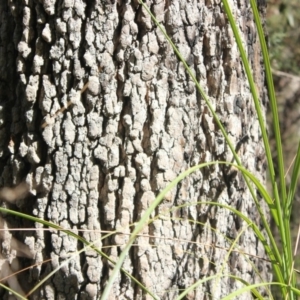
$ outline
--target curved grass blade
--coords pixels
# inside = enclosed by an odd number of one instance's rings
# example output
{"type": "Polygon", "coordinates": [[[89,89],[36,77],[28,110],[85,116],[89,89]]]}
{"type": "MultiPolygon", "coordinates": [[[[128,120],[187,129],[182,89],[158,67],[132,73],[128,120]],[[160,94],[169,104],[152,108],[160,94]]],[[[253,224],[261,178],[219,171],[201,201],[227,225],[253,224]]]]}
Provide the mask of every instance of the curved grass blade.
{"type": "MultiPolygon", "coordinates": [[[[84,245],[89,246],[91,242],[89,242],[80,236],[76,234],[70,230],[65,229],[55,224],[45,220],[25,214],[12,210],[6,208],[0,207],[0,212],[11,214],[16,216],[22,218],[35,222],[37,222],[44,225],[45,226],[62,231],[68,235],[73,237],[84,244],[84,245]]],[[[121,271],[125,274],[144,290],[147,293],[155,299],[157,299],[157,297],[153,294],[148,289],[144,287],[142,283],[140,282],[128,272],[125,269],[121,268],[121,271]]],[[[114,265],[115,265],[115,261],[113,260],[98,248],[92,245],[91,248],[92,249],[97,253],[108,260],[108,261],[114,265]]]]}
{"type": "MultiPolygon", "coordinates": [[[[257,297],[254,299],[259,299],[263,300],[264,299],[260,293],[256,290],[256,287],[265,286],[263,285],[268,285],[271,283],[265,283],[257,284],[257,286],[253,285],[252,285],[250,289],[249,286],[247,282],[240,278],[236,276],[230,274],[226,274],[220,275],[221,274],[218,274],[211,276],[198,281],[194,284],[192,285],[183,292],[177,297],[177,300],[184,299],[187,294],[194,290],[200,285],[205,282],[219,277],[219,278],[224,277],[229,277],[237,280],[245,284],[248,289],[249,290],[245,290],[245,288],[244,288],[240,290],[244,290],[240,293],[244,293],[246,291],[250,291],[257,297]]],[[[222,298],[222,300],[226,299],[230,299],[232,298],[227,298],[231,296],[226,296],[228,297],[222,298]]],[[[240,291],[239,289],[237,292],[240,291]]]]}
{"type": "MultiPolygon", "coordinates": [[[[176,299],[177,300],[184,299],[187,294],[198,287],[201,284],[219,277],[223,277],[218,274],[214,274],[216,275],[211,275],[213,276],[206,277],[198,281],[194,284],[192,285],[179,295],[176,299]]],[[[224,278],[227,275],[223,275],[224,278]]]]}
{"type": "Polygon", "coordinates": [[[28,299],[24,297],[12,289],[11,289],[5,285],[1,283],[0,282],[0,287],[1,287],[17,297],[17,299],[26,300],[28,299]]]}
{"type": "MultiPolygon", "coordinates": [[[[65,260],[58,266],[48,274],[33,288],[28,292],[26,296],[28,297],[29,296],[33,293],[40,287],[49,279],[50,279],[52,275],[53,275],[64,266],[68,265],[69,262],[74,258],[85,251],[89,248],[92,249],[92,245],[93,246],[99,241],[97,240],[89,244],[89,246],[84,246],[81,250],[77,251],[71,256],[67,259],[65,260]]],[[[101,238],[101,240],[103,239],[112,234],[109,234],[104,237],[101,238]]]]}
{"type": "Polygon", "coordinates": [[[223,298],[222,300],[225,300],[236,299],[236,297],[248,291],[252,291],[254,288],[271,285],[275,285],[279,286],[283,288],[288,288],[298,295],[300,295],[300,290],[299,290],[295,288],[279,282],[263,282],[265,283],[260,283],[249,285],[243,288],[238,290],[223,298]]]}
{"type": "Polygon", "coordinates": [[[294,198],[297,187],[298,179],[299,181],[300,169],[300,143],[299,141],[296,157],[293,168],[291,179],[291,181],[288,193],[287,200],[286,212],[285,217],[289,219],[290,219],[292,207],[292,202],[294,198]]]}
{"type": "MultiPolygon", "coordinates": [[[[186,70],[194,82],[199,92],[205,101],[209,109],[213,116],[215,121],[219,127],[233,155],[235,160],[239,166],[242,166],[241,162],[223,126],[213,108],[208,98],[202,89],[196,78],[179,51],[170,38],[164,29],[151,12],[147,5],[141,0],[139,2],[151,17],[154,22],[162,32],[168,42],[172,47],[174,51],[180,60],[183,64],[186,70]]],[[[261,218],[262,222],[271,241],[274,249],[277,248],[268,223],[261,209],[255,193],[247,177],[243,175],[252,197],[256,205],[259,214],[261,218]]],[[[273,214],[279,214],[275,219],[275,223],[277,221],[282,224],[282,218],[280,214],[281,211],[277,212],[277,209],[273,210],[273,214]]],[[[274,194],[277,195],[277,205],[279,202],[278,193],[277,189],[276,182],[274,182],[274,194]]],[[[270,164],[270,167],[274,174],[274,169],[271,159],[270,164]]],[[[263,119],[259,119],[262,123],[264,129],[263,119]]],[[[266,137],[265,129],[262,135],[266,137]]],[[[265,140],[267,148],[269,149],[267,141],[265,140]]],[[[260,108],[259,104],[257,100],[258,108],[259,110],[260,108]]],[[[270,151],[269,152],[269,160],[271,158],[270,151]]],[[[255,88],[254,84],[253,82],[252,87],[255,88]]],[[[251,73],[250,74],[250,78],[252,78],[251,73]]],[[[275,224],[278,226],[278,223],[275,224]]]]}
{"type": "MultiPolygon", "coordinates": [[[[216,162],[210,162],[201,164],[193,167],[182,173],[169,184],[155,199],[144,213],[138,223],[136,223],[136,226],[123,250],[120,255],[107,284],[101,298],[103,300],[108,299],[110,291],[112,287],[114,281],[117,276],[126,257],[134,241],[137,236],[149,222],[149,218],[152,213],[164,198],[168,191],[175,187],[179,182],[189,175],[195,171],[204,167],[209,166],[215,164],[221,164],[230,165],[235,167],[242,171],[245,176],[252,180],[262,195],[262,196],[266,195],[270,202],[269,196],[259,181],[248,171],[242,167],[231,163],[218,161],[216,162]]],[[[269,237],[271,242],[272,248],[270,248],[267,242],[262,234],[258,229],[255,224],[251,223],[250,227],[254,228],[259,238],[263,243],[265,249],[272,263],[275,272],[279,279],[283,280],[280,268],[281,263],[281,258],[272,234],[269,237]]],[[[236,213],[243,218],[243,215],[239,213],[235,210],[236,213]]],[[[216,204],[221,206],[221,204],[217,203],[216,204]]]]}

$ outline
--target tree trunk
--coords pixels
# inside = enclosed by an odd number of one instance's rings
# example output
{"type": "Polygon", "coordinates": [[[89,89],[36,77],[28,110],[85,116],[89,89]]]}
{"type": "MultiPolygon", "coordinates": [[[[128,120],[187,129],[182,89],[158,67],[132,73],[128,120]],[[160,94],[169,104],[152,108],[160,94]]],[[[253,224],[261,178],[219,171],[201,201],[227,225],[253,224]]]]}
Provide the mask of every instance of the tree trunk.
{"type": "MultiPolygon", "coordinates": [[[[2,205],[49,221],[76,232],[116,260],[129,238],[133,223],[137,221],[161,190],[183,171],[198,164],[215,160],[233,161],[233,157],[203,100],[170,46],[137,0],[126,1],[104,0],[27,0],[21,1],[11,0],[0,3],[1,23],[1,89],[0,126],[1,183],[2,187],[12,187],[25,181],[31,192],[23,199],[2,205]],[[120,233],[108,236],[107,232],[115,230],[120,233]]],[[[226,276],[200,285],[188,294],[187,299],[219,299],[242,286],[242,283],[228,277],[229,273],[238,276],[250,283],[270,280],[269,264],[262,259],[266,254],[252,230],[246,230],[238,240],[239,249],[248,255],[233,252],[227,257],[231,243],[245,227],[244,223],[230,211],[212,206],[194,203],[200,201],[214,201],[232,206],[250,217],[255,223],[260,224],[255,205],[241,175],[230,168],[218,164],[195,172],[169,193],[156,210],[156,218],[135,242],[123,266],[131,274],[160,299],[175,299],[183,289],[208,276],[221,272],[226,276]]],[[[183,55],[213,104],[245,166],[265,183],[264,153],[258,122],[248,84],[231,29],[219,0],[157,0],[146,2],[183,55]]],[[[67,259],[73,258],[31,295],[29,299],[99,299],[112,271],[112,264],[91,250],[75,255],[84,245],[60,231],[40,230],[42,225],[7,215],[3,217],[3,227],[32,227],[31,231],[13,232],[2,237],[2,261],[8,262],[14,270],[37,264],[17,277],[21,292],[27,292],[67,259]],[[13,240],[12,236],[29,247],[35,257],[17,260],[18,252],[6,245],[13,240]],[[37,265],[47,259],[52,260],[42,265],[37,265]]],[[[232,9],[238,23],[251,64],[264,110],[267,96],[265,90],[260,47],[248,0],[231,0],[232,9]]],[[[144,291],[121,272],[113,286],[109,299],[148,299],[144,291]]],[[[1,299],[8,299],[9,295],[3,289],[1,299]]],[[[251,294],[244,294],[238,299],[251,299],[251,294]]],[[[263,15],[265,7],[259,2],[263,15]]]]}

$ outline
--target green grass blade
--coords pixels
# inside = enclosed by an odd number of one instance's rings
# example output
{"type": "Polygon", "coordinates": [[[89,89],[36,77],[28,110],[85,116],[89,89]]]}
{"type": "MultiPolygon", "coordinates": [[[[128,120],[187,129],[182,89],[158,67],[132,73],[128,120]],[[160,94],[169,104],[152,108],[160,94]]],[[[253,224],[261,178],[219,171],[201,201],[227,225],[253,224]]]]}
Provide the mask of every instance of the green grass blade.
{"type": "MultiPolygon", "coordinates": [[[[238,46],[243,64],[246,72],[251,92],[253,97],[256,110],[258,117],[259,124],[261,129],[264,146],[265,148],[268,165],[268,169],[269,171],[273,189],[275,198],[276,212],[278,216],[280,231],[284,228],[282,215],[282,211],[279,199],[279,196],[277,192],[276,180],[273,162],[269,143],[263,118],[259,100],[257,94],[255,85],[246,54],[242,42],[240,35],[233,16],[228,3],[227,0],[222,0],[224,7],[226,13],[238,46]]],[[[284,237],[283,241],[286,239],[284,237]]]]}
{"type": "Polygon", "coordinates": [[[1,287],[11,293],[16,296],[17,299],[26,300],[28,299],[24,297],[15,291],[11,289],[5,285],[1,283],[0,282],[0,287],[1,287]]]}
{"type": "MultiPolygon", "coordinates": [[[[289,233],[288,223],[284,220],[283,215],[286,199],[286,188],[284,174],[282,151],[280,139],[280,132],[277,130],[277,139],[279,166],[279,175],[281,191],[282,203],[280,201],[277,186],[273,162],[266,130],[263,119],[259,101],[254,82],[245,50],[244,50],[239,32],[234,20],[232,13],[228,4],[227,0],[222,0],[223,4],[235,37],[249,82],[250,89],[254,100],[256,111],[257,112],[261,130],[270,174],[270,178],[275,199],[276,213],[278,214],[279,226],[279,231],[283,247],[283,269],[285,281],[286,283],[290,277],[289,271],[292,263],[292,255],[291,242],[289,239],[288,241],[289,233]]],[[[256,6],[256,4],[251,0],[253,13],[256,15],[257,28],[260,24],[260,21],[256,6]]],[[[276,102],[274,103],[275,98],[273,98],[271,102],[275,104],[273,108],[274,114],[276,109],[276,102]]],[[[268,58],[267,59],[264,53],[264,63],[267,68],[268,58]]],[[[259,33],[260,39],[263,37],[262,32],[258,29],[259,33]]],[[[278,130],[279,128],[279,121],[278,123],[278,130]]]]}
{"type": "MultiPolygon", "coordinates": [[[[287,239],[289,241],[291,241],[291,231],[289,230],[290,226],[291,213],[292,209],[293,202],[297,187],[298,187],[297,183],[298,183],[300,172],[300,144],[299,142],[296,157],[294,164],[292,173],[290,186],[288,192],[287,200],[286,204],[286,208],[284,212],[284,216],[285,224],[287,239]]],[[[289,259],[289,264],[288,266],[290,279],[292,285],[295,286],[296,282],[296,278],[294,273],[293,270],[293,261],[294,257],[292,253],[291,254],[291,255],[289,259]]],[[[292,252],[292,243],[290,242],[288,246],[289,246],[291,250],[290,251],[292,252]]]]}
{"type": "MultiPolygon", "coordinates": [[[[255,223],[239,211],[227,205],[215,202],[211,202],[207,201],[204,202],[200,201],[202,202],[197,202],[197,204],[202,204],[213,205],[227,209],[231,211],[245,221],[247,224],[254,232],[260,241],[262,243],[271,263],[275,273],[279,280],[282,282],[284,281],[280,267],[280,261],[277,260],[276,252],[276,251],[272,250],[261,231],[257,226],[255,223]]],[[[278,251],[277,255],[279,255],[278,251]]]]}
{"type": "MultiPolygon", "coordinates": [[[[194,284],[192,285],[183,292],[176,298],[177,300],[184,299],[186,295],[203,283],[209,280],[222,277],[229,277],[237,280],[241,282],[247,286],[243,288],[238,290],[226,297],[222,298],[222,300],[226,299],[231,299],[239,295],[248,291],[250,291],[257,297],[254,299],[264,299],[261,295],[257,290],[256,288],[258,287],[267,286],[271,284],[269,283],[261,283],[253,285],[249,285],[247,282],[236,276],[234,276],[230,274],[226,274],[220,275],[221,274],[216,274],[216,275],[208,277],[198,281],[194,284]]],[[[271,283],[274,285],[277,283],[271,283]]]]}
{"type": "Polygon", "coordinates": [[[177,48],[162,26],[157,20],[148,7],[143,1],[139,0],[139,2],[151,17],[154,23],[156,24],[163,34],[168,42],[172,47],[177,56],[184,66],[187,72],[195,84],[197,88],[197,89],[201,95],[213,116],[214,119],[222,133],[234,157],[234,158],[238,165],[241,165],[241,162],[229,137],[223,125],[217,115],[208,97],[200,85],[191,69],[190,69],[185,60],[178,49],[177,48]]]}
{"type": "MultiPolygon", "coordinates": [[[[240,230],[235,238],[231,244],[226,255],[225,256],[222,264],[221,265],[220,270],[217,272],[223,274],[223,270],[227,268],[226,267],[230,258],[230,256],[234,250],[234,249],[238,243],[238,242],[241,237],[245,232],[248,227],[250,227],[250,224],[247,224],[247,226],[245,226],[240,230]]],[[[214,284],[213,288],[210,290],[212,290],[212,294],[214,294],[214,290],[215,290],[217,285],[220,284],[220,278],[218,278],[214,284]]]]}
{"type": "Polygon", "coordinates": [[[265,123],[260,105],[260,101],[259,101],[254,80],[252,74],[245,50],[244,49],[239,31],[233,16],[227,0],[222,0],[224,9],[230,23],[241,57],[244,67],[248,80],[251,93],[252,94],[255,106],[262,135],[265,150],[268,164],[268,169],[271,177],[272,185],[276,184],[275,179],[275,174],[272,156],[268,139],[266,129],[265,123]]]}
{"type": "MultiPolygon", "coordinates": [[[[164,29],[151,12],[147,5],[142,2],[144,1],[139,0],[139,2],[151,17],[153,21],[158,27],[161,31],[171,46],[181,62],[182,62],[188,73],[194,82],[199,92],[205,101],[209,109],[213,116],[215,121],[219,127],[233,155],[235,160],[239,166],[242,166],[241,162],[227,134],[225,129],[220,121],[213,108],[208,98],[202,89],[199,83],[196,78],[179,51],[170,38],[164,29]]],[[[244,177],[246,183],[248,187],[252,197],[255,203],[263,224],[265,228],[270,239],[273,239],[272,234],[268,223],[261,209],[255,193],[247,177],[244,177]]],[[[271,159],[270,167],[274,173],[274,168],[272,168],[273,164],[271,159]]],[[[282,220],[279,214],[275,220],[282,220]]],[[[261,116],[260,120],[263,125],[263,119],[261,116]]],[[[273,210],[273,213],[277,213],[277,210],[273,210]]],[[[257,102],[258,108],[260,108],[258,101],[257,102]]],[[[277,192],[276,185],[276,181],[275,184],[275,189],[277,192]]],[[[254,87],[254,82],[251,86],[254,87]]],[[[268,147],[268,143],[266,141],[267,145],[268,147]]],[[[270,148],[268,152],[270,153],[270,148]]],[[[271,158],[271,155],[268,157],[271,158]]],[[[278,226],[278,223],[275,224],[278,226]]],[[[251,72],[250,76],[251,78],[251,72]]]]}
{"type": "MultiPolygon", "coordinates": [[[[256,288],[252,288],[251,291],[252,294],[255,300],[256,299],[266,300],[266,298],[261,295],[257,290],[256,288]]],[[[239,281],[245,285],[245,286],[249,286],[249,283],[241,278],[237,277],[238,276],[231,275],[231,278],[233,278],[239,281]]],[[[267,290],[269,290],[268,287],[270,285],[266,285],[268,286],[265,286],[267,290]]]]}
{"type": "Polygon", "coordinates": [[[295,294],[300,295],[300,290],[299,290],[295,288],[279,282],[265,282],[263,283],[259,283],[247,286],[234,292],[227,296],[222,299],[223,300],[237,299],[238,296],[248,291],[251,291],[256,288],[271,285],[276,285],[281,287],[282,288],[290,288],[295,294]]]}
{"type": "MultiPolygon", "coordinates": [[[[195,171],[204,167],[209,166],[215,164],[221,164],[230,165],[235,167],[242,171],[246,178],[250,178],[259,190],[263,197],[265,196],[268,198],[267,202],[271,201],[269,196],[257,178],[244,168],[227,162],[218,162],[210,162],[201,164],[193,167],[182,173],[169,184],[155,199],[144,213],[138,223],[136,223],[136,226],[123,250],[120,255],[107,284],[103,293],[101,299],[104,300],[108,299],[110,291],[112,287],[113,283],[117,276],[125,259],[128,254],[129,250],[138,234],[143,230],[143,228],[149,224],[149,219],[152,213],[155,209],[161,202],[164,198],[167,193],[173,188],[182,180],[189,175],[195,171]]],[[[279,279],[283,280],[281,272],[279,267],[281,264],[281,258],[275,242],[270,230],[266,229],[268,235],[272,246],[272,248],[270,248],[267,242],[262,234],[258,229],[256,225],[250,222],[249,226],[254,229],[260,240],[262,241],[266,251],[272,263],[275,272],[279,279]]],[[[246,220],[242,214],[236,210],[229,208],[233,211],[240,216],[245,220],[246,220]]],[[[216,205],[220,205],[218,202],[216,205]]]]}
{"type": "MultiPolygon", "coordinates": [[[[51,228],[62,231],[68,235],[73,237],[84,244],[84,245],[88,246],[100,255],[108,260],[111,264],[115,265],[115,261],[113,260],[103,252],[102,251],[80,236],[76,234],[70,230],[65,229],[51,222],[35,217],[25,214],[12,210],[6,208],[0,207],[0,212],[17,216],[18,217],[26,219],[35,222],[37,222],[51,228]]],[[[148,289],[144,287],[142,283],[140,282],[135,278],[128,272],[125,269],[121,268],[121,271],[129,277],[147,293],[155,299],[157,299],[157,297],[153,294],[148,289]]]]}
{"type": "Polygon", "coordinates": [[[253,13],[258,33],[260,43],[262,51],[263,59],[265,68],[267,85],[268,89],[271,111],[273,122],[273,128],[275,136],[276,146],[278,165],[279,173],[281,198],[283,203],[283,208],[286,200],[286,187],[284,167],[284,162],[283,158],[281,137],[280,130],[280,124],[278,115],[277,104],[275,93],[274,85],[268,51],[267,44],[266,44],[264,32],[262,27],[260,18],[259,13],[257,9],[256,0],[250,0],[251,6],[253,13]]]}
{"type": "MultiPolygon", "coordinates": [[[[213,276],[206,277],[198,281],[194,284],[189,287],[176,298],[176,300],[186,299],[185,298],[185,296],[190,292],[195,289],[200,285],[203,283],[208,282],[210,280],[216,279],[223,276],[219,275],[221,274],[217,274],[215,275],[211,275],[213,276]]],[[[227,275],[223,275],[224,278],[227,275]]]]}
{"type": "Polygon", "coordinates": [[[97,241],[92,242],[94,243],[90,243],[90,247],[86,246],[80,250],[76,252],[68,258],[61,263],[54,269],[49,273],[33,288],[28,292],[28,296],[32,294],[40,287],[51,278],[52,274],[53,275],[63,267],[68,265],[70,261],[80,254],[87,250],[88,248],[92,249],[92,247],[97,241]]]}
{"type": "Polygon", "coordinates": [[[290,219],[292,207],[292,202],[294,198],[298,185],[297,184],[299,179],[300,171],[300,143],[299,141],[296,157],[293,168],[290,185],[287,198],[287,205],[285,217],[289,219],[290,219]]]}
{"type": "MultiPolygon", "coordinates": [[[[281,138],[280,133],[280,127],[278,115],[277,106],[270,62],[268,53],[268,49],[266,43],[264,34],[256,4],[255,0],[250,1],[255,20],[262,51],[265,68],[267,84],[270,102],[271,111],[273,120],[273,127],[275,138],[276,147],[277,155],[280,186],[281,197],[283,216],[283,225],[284,229],[280,228],[280,233],[282,241],[283,246],[284,264],[285,282],[287,282],[291,279],[292,285],[295,285],[295,277],[291,269],[292,267],[293,253],[290,232],[290,220],[288,210],[289,210],[292,199],[287,197],[286,191],[286,187],[284,167],[281,138]]],[[[275,202],[280,202],[277,198],[275,193],[275,202]]],[[[292,293],[290,291],[290,298],[293,299],[292,293]]],[[[279,204],[276,203],[276,207],[277,205],[279,208],[279,204]]],[[[291,197],[291,194],[288,195],[291,197]]]]}
{"type": "Polygon", "coordinates": [[[124,261],[129,251],[129,250],[138,234],[142,231],[144,227],[148,224],[150,216],[157,206],[160,204],[167,192],[177,185],[177,184],[187,176],[196,170],[202,167],[213,164],[211,163],[206,163],[198,166],[193,167],[182,173],[165,188],[155,199],[141,217],[140,221],[136,224],[135,228],[130,237],[129,240],[120,255],[107,284],[101,297],[101,300],[105,300],[108,299],[110,291],[115,280],[124,261]]]}

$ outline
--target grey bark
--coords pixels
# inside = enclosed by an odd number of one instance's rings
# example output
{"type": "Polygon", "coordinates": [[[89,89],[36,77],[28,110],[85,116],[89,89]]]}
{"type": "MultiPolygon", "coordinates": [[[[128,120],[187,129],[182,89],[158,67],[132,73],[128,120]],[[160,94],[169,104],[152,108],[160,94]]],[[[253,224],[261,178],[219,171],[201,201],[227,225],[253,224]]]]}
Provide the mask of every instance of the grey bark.
{"type": "MultiPolygon", "coordinates": [[[[47,220],[77,232],[90,242],[94,242],[115,261],[129,238],[133,223],[137,221],[158,193],[179,174],[191,166],[214,160],[232,161],[232,155],[204,102],[160,31],[137,1],[26,0],[22,2],[10,0],[0,3],[1,25],[0,87],[1,99],[0,157],[2,186],[13,186],[25,181],[30,186],[30,193],[25,199],[5,205],[47,220]],[[103,239],[105,232],[117,229],[122,232],[103,239]],[[87,82],[87,89],[81,93],[87,82]]],[[[192,205],[176,209],[177,206],[202,201],[214,201],[235,207],[260,224],[255,206],[240,174],[227,167],[215,165],[194,173],[168,194],[156,211],[160,217],[143,230],[144,237],[138,237],[123,267],[161,299],[173,299],[184,289],[201,279],[220,271],[238,276],[251,283],[259,281],[259,274],[265,280],[270,280],[269,264],[262,259],[265,255],[263,248],[249,229],[239,239],[239,249],[252,255],[231,254],[226,262],[230,242],[245,226],[241,220],[227,210],[206,205],[192,205]]],[[[200,1],[156,1],[146,1],[181,52],[211,100],[247,168],[265,183],[264,153],[257,118],[248,85],[233,35],[219,0],[200,1]]],[[[31,226],[33,231],[14,234],[16,238],[27,245],[35,254],[33,259],[20,260],[20,268],[51,258],[51,262],[36,266],[18,277],[21,286],[27,291],[69,257],[73,256],[70,262],[48,280],[31,298],[36,299],[99,299],[112,270],[111,264],[91,250],[75,255],[83,246],[76,240],[59,231],[41,231],[41,225],[6,216],[5,223],[20,227],[31,226]]],[[[259,44],[248,0],[231,1],[233,11],[242,34],[264,110],[267,102],[259,44]]],[[[186,299],[218,299],[243,285],[225,276],[200,286],[188,295],[186,299]]],[[[144,292],[122,273],[114,283],[110,299],[148,299],[144,292]]],[[[7,262],[12,252],[3,245],[7,240],[3,239],[2,253],[7,262]]],[[[251,299],[251,294],[245,294],[238,299],[251,299]]],[[[3,290],[1,297],[7,300],[8,296],[3,290]]],[[[261,11],[266,8],[259,2],[261,11]]]]}

